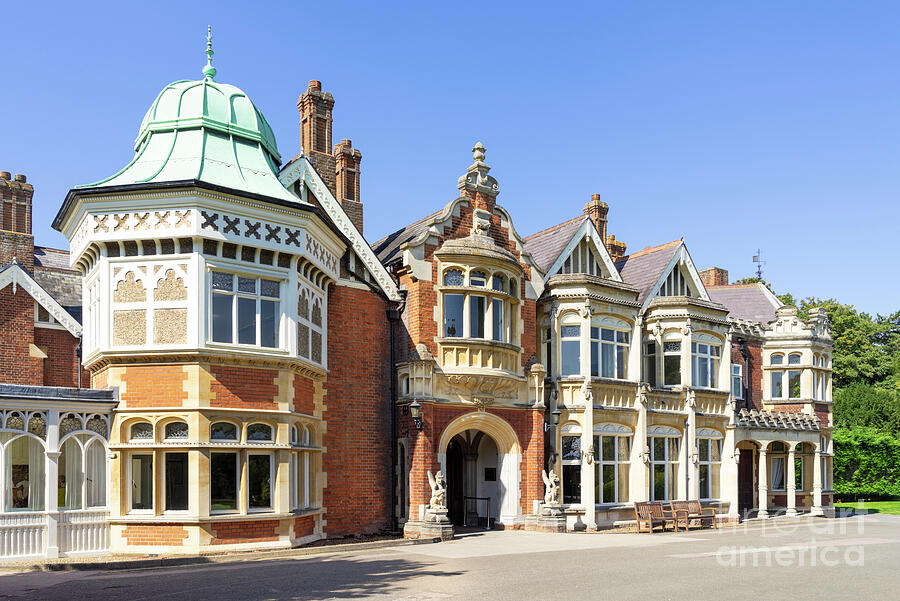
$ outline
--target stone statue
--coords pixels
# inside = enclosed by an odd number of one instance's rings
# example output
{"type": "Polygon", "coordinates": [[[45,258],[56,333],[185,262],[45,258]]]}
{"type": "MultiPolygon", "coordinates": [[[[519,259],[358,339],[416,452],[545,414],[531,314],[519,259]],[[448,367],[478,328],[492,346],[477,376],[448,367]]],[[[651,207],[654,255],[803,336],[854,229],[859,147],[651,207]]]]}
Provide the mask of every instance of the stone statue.
{"type": "Polygon", "coordinates": [[[432,491],[429,506],[430,509],[441,510],[446,509],[445,501],[446,495],[446,484],[441,470],[432,475],[431,471],[427,472],[430,486],[432,491]]]}
{"type": "Polygon", "coordinates": [[[548,474],[546,470],[542,470],[542,476],[545,486],[544,503],[548,505],[558,505],[559,485],[559,479],[555,471],[552,471],[548,474]]]}

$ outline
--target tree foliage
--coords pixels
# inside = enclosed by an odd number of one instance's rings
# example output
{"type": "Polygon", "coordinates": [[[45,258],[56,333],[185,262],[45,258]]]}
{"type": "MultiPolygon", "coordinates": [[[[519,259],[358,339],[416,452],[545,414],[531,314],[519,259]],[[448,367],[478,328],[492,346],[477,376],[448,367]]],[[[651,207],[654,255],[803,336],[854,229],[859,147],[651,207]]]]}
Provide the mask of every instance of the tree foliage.
{"type": "Polygon", "coordinates": [[[837,495],[892,497],[900,496],[900,439],[884,432],[872,428],[859,427],[850,429],[839,428],[834,431],[834,490],[837,495]]]}
{"type": "Polygon", "coordinates": [[[834,424],[836,428],[843,428],[852,429],[862,427],[876,429],[895,436],[900,436],[900,393],[895,391],[879,389],[861,382],[856,382],[847,387],[834,390],[834,424]]]}

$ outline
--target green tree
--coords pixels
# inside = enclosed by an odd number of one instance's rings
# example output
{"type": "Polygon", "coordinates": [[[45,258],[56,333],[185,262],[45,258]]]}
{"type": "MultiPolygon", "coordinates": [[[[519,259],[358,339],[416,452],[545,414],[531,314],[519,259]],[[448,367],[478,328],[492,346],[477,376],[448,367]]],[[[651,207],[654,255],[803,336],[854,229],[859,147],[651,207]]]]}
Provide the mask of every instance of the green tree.
{"type": "Polygon", "coordinates": [[[834,427],[849,429],[861,427],[868,427],[900,437],[900,394],[894,391],[879,389],[864,383],[856,382],[845,388],[838,388],[834,390],[834,427]]]}

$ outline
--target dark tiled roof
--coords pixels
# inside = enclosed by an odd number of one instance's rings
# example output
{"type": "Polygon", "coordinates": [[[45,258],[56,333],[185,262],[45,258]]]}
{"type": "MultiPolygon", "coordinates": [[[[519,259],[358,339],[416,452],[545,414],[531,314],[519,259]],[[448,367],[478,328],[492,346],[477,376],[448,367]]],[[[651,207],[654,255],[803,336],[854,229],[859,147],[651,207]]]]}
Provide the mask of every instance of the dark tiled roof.
{"type": "Polygon", "coordinates": [[[399,250],[400,246],[410,241],[426,230],[431,220],[443,211],[437,211],[391,234],[372,244],[372,248],[377,257],[382,264],[388,264],[395,258],[399,250]]]}
{"type": "Polygon", "coordinates": [[[525,249],[531,256],[537,266],[546,273],[553,265],[572,238],[585,221],[589,219],[585,214],[536,233],[525,238],[525,249]]]}
{"type": "Polygon", "coordinates": [[[781,304],[762,284],[758,283],[721,286],[711,286],[706,288],[711,300],[726,306],[729,310],[729,317],[742,320],[758,322],[764,325],[775,319],[775,311],[781,304]]]}
{"type": "Polygon", "coordinates": [[[34,252],[34,280],[78,321],[81,322],[82,300],[82,278],[80,273],[70,268],[69,263],[69,252],[61,250],[36,246],[34,252]]]}
{"type": "Polygon", "coordinates": [[[681,239],[658,246],[642,250],[626,256],[617,261],[615,265],[624,281],[637,287],[639,291],[638,302],[642,304],[661,275],[663,270],[671,260],[673,256],[682,243],[681,239]]]}

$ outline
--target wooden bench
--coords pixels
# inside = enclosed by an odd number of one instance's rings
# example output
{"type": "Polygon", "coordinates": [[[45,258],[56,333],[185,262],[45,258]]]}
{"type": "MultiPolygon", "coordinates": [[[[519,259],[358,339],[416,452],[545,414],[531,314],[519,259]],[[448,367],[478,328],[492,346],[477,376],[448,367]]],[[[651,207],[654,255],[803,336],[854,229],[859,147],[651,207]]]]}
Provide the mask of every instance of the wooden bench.
{"type": "Polygon", "coordinates": [[[687,501],[669,501],[670,511],[676,516],[676,523],[680,521],[685,530],[690,530],[690,521],[696,521],[700,523],[701,527],[707,523],[716,528],[718,527],[715,509],[711,508],[703,508],[698,500],[691,500],[687,501]]]}
{"type": "Polygon", "coordinates": [[[676,515],[672,512],[664,508],[662,502],[655,501],[653,502],[634,502],[635,516],[638,532],[653,532],[653,528],[658,525],[661,525],[664,532],[668,523],[672,523],[676,532],[678,529],[678,521],[676,515]]]}

